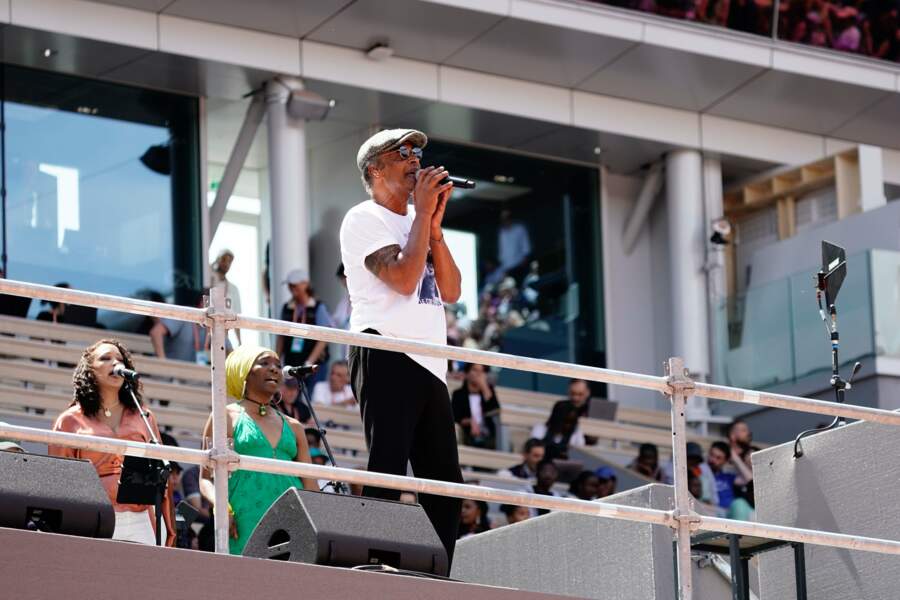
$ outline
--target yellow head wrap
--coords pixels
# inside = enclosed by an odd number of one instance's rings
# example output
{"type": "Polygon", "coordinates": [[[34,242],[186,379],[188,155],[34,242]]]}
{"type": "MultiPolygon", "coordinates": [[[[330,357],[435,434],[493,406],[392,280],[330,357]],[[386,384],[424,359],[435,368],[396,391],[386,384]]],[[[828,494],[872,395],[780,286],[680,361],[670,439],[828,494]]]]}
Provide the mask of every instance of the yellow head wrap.
{"type": "Polygon", "coordinates": [[[237,400],[242,400],[244,395],[244,385],[253,365],[260,356],[265,353],[275,353],[266,347],[247,345],[243,345],[232,351],[226,359],[225,367],[226,379],[226,389],[229,396],[237,400]]]}

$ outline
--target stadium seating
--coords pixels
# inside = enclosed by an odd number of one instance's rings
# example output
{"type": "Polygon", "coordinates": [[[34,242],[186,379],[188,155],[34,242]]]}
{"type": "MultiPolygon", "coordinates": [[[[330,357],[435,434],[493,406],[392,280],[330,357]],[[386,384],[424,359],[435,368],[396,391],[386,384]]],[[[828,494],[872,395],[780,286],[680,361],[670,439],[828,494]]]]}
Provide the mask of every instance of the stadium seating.
{"type": "MultiPolygon", "coordinates": [[[[162,426],[183,443],[199,445],[199,435],[208,416],[210,403],[210,371],[206,367],[180,361],[155,358],[148,336],[59,324],[50,324],[10,317],[0,317],[0,417],[13,418],[29,412],[48,426],[57,413],[70,403],[72,369],[84,347],[102,337],[115,337],[121,340],[134,352],[138,370],[143,373],[144,394],[162,426]]],[[[665,412],[620,407],[618,422],[585,418],[580,421],[584,433],[601,439],[596,452],[617,464],[624,465],[634,456],[633,444],[647,442],[657,444],[665,456],[671,441],[668,429],[669,414],[665,412]]],[[[557,396],[512,388],[498,388],[504,426],[517,431],[517,438],[524,439],[534,424],[545,421],[557,396]]],[[[349,463],[362,462],[365,446],[357,412],[335,407],[317,407],[320,420],[338,425],[327,433],[333,448],[359,458],[349,463]]],[[[460,446],[460,458],[463,465],[481,470],[498,470],[519,462],[517,453],[460,446]]],[[[708,445],[709,438],[694,436],[697,441],[708,445]]],[[[459,385],[459,381],[451,381],[451,388],[459,385]]]]}

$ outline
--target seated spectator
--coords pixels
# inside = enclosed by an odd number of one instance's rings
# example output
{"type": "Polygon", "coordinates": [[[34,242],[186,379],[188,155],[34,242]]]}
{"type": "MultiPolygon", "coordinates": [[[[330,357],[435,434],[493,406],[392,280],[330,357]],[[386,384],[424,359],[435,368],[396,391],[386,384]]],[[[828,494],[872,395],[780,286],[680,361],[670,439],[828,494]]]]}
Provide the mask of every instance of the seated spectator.
{"type": "Polygon", "coordinates": [[[702,502],[703,494],[703,487],[699,477],[692,471],[688,471],[688,491],[698,502],[702,502]]]}
{"type": "MultiPolygon", "coordinates": [[[[554,404],[554,410],[574,410],[580,418],[588,416],[592,400],[590,386],[587,381],[580,379],[573,379],[569,382],[567,398],[559,401],[554,404]]],[[[597,443],[597,438],[590,436],[586,436],[585,441],[587,445],[593,445],[597,443]]]]}
{"type": "Polygon", "coordinates": [[[214,535],[214,527],[211,506],[201,493],[200,486],[200,465],[192,465],[185,469],[181,476],[181,489],[184,501],[188,503],[199,512],[195,522],[202,525],[198,535],[198,550],[214,552],[215,548],[214,535]]]}
{"type": "MultiPolygon", "coordinates": [[[[318,448],[311,448],[310,453],[311,463],[323,466],[328,465],[328,459],[326,453],[318,448]]],[[[333,493],[337,492],[333,481],[325,479],[317,479],[318,487],[318,491],[333,493]]]]}
{"type": "Polygon", "coordinates": [[[311,419],[311,413],[300,393],[299,388],[299,384],[295,377],[284,379],[279,389],[281,400],[281,408],[285,415],[289,416],[296,419],[303,424],[308,424],[311,419]]]}
{"type": "Polygon", "coordinates": [[[599,488],[600,484],[599,479],[595,473],[588,470],[583,471],[571,482],[569,491],[570,495],[576,498],[584,500],[593,500],[599,497],[599,488]]]}
{"type": "Polygon", "coordinates": [[[718,501],[718,507],[722,509],[721,513],[726,513],[730,507],[734,499],[734,485],[736,473],[724,469],[731,457],[731,449],[727,443],[720,441],[715,441],[711,446],[707,456],[707,462],[713,474],[715,482],[718,501]]]}
{"type": "Polygon", "coordinates": [[[347,362],[342,360],[333,362],[330,368],[328,380],[316,383],[312,393],[312,402],[318,405],[342,407],[353,411],[359,406],[351,390],[349,368],[347,362]]]}
{"type": "MultiPolygon", "coordinates": [[[[156,356],[163,359],[172,359],[198,363],[198,364],[210,365],[210,354],[211,340],[208,329],[202,327],[198,324],[174,319],[158,318],[151,328],[149,333],[156,356]]],[[[202,308],[204,292],[197,290],[183,290],[184,305],[202,308]]],[[[226,347],[230,352],[230,343],[226,342],[226,347]]]]}
{"type": "MultiPolygon", "coordinates": [[[[347,279],[343,263],[340,262],[336,272],[336,276],[340,283],[342,288],[341,297],[336,306],[335,311],[331,314],[331,319],[334,327],[340,329],[349,330],[350,317],[352,312],[347,285],[347,279]]],[[[337,346],[335,359],[343,360],[347,360],[348,356],[348,346],[343,344],[337,346]]]]}
{"type": "Polygon", "coordinates": [[[315,448],[321,450],[321,434],[317,428],[311,427],[307,427],[304,431],[308,446],[311,450],[315,448]]]}
{"type": "Polygon", "coordinates": [[[532,429],[531,434],[533,438],[543,439],[546,447],[546,459],[567,459],[570,445],[578,447],[586,445],[585,438],[579,427],[577,410],[564,404],[557,404],[545,424],[536,424],[532,429]]]}
{"type": "Polygon", "coordinates": [[[649,443],[642,443],[639,448],[638,456],[626,467],[651,479],[659,481],[661,477],[661,471],[658,462],[658,448],[655,444],[649,443]]]}
{"type": "Polygon", "coordinates": [[[465,378],[464,385],[453,392],[452,399],[452,409],[456,423],[460,425],[463,431],[463,438],[462,442],[466,445],[492,449],[496,449],[497,429],[497,419],[500,413],[500,406],[493,386],[488,382],[487,375],[489,368],[478,364],[467,363],[464,368],[465,378]]]}
{"type": "Polygon", "coordinates": [[[460,521],[458,537],[460,539],[486,531],[491,528],[488,516],[488,507],[487,502],[469,499],[464,499],[461,506],[460,521]]]}
{"type": "MultiPolygon", "coordinates": [[[[558,479],[558,470],[555,464],[550,460],[545,460],[538,466],[536,482],[528,491],[536,494],[560,497],[560,494],[556,492],[553,488],[558,479]]],[[[550,511],[546,509],[530,509],[532,516],[547,514],[550,511]]]]}
{"type": "Polygon", "coordinates": [[[834,33],[832,44],[833,49],[856,53],[861,50],[862,34],[857,24],[857,20],[858,12],[856,8],[851,6],[838,7],[832,6],[832,26],[834,33]]]}
{"type": "MultiPolygon", "coordinates": [[[[687,469],[689,474],[692,473],[698,477],[702,487],[702,491],[699,499],[705,503],[715,506],[718,506],[718,498],[716,492],[716,485],[715,478],[708,464],[704,459],[703,451],[701,446],[695,442],[688,442],[686,446],[687,462],[687,469]]],[[[674,472],[673,462],[670,460],[665,466],[663,470],[663,477],[662,482],[670,485],[674,484],[673,472],[674,472]]]]}
{"type": "Polygon", "coordinates": [[[507,504],[503,504],[500,508],[501,512],[506,516],[507,524],[510,525],[526,520],[531,516],[530,511],[528,507],[507,504]]]}
{"type": "Polygon", "coordinates": [[[542,439],[531,438],[525,442],[522,453],[523,458],[523,462],[508,469],[502,470],[497,474],[508,475],[523,479],[529,479],[537,476],[537,466],[545,459],[545,443],[542,439]]]}
{"type": "Polygon", "coordinates": [[[603,466],[596,469],[595,473],[598,478],[598,498],[603,498],[615,494],[617,483],[617,476],[616,471],[611,467],[607,466],[603,466]]]}
{"type": "Polygon", "coordinates": [[[753,478],[751,454],[759,449],[752,445],[752,433],[747,423],[740,419],[736,419],[729,427],[727,432],[731,453],[729,468],[736,472],[735,485],[735,498],[729,510],[729,517],[743,520],[751,519],[755,507],[753,478]]]}
{"type": "MultiPolygon", "coordinates": [[[[42,300],[40,304],[49,307],[43,310],[36,316],[36,320],[57,323],[65,323],[65,312],[68,305],[52,301],[42,300]]],[[[72,288],[69,283],[61,282],[63,283],[56,283],[54,287],[66,289],[72,288]]]]}
{"type": "Polygon", "coordinates": [[[571,379],[568,388],[567,398],[556,402],[553,407],[554,410],[574,410],[580,418],[587,416],[590,407],[591,399],[591,392],[590,387],[587,381],[580,379],[571,379]]]}

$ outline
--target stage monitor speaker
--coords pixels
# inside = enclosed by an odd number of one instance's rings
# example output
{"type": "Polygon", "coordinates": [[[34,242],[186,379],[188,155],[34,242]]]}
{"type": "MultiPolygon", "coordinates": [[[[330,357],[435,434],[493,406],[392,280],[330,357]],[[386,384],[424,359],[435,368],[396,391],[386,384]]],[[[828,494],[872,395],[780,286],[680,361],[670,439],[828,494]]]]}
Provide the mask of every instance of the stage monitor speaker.
{"type": "Polygon", "coordinates": [[[243,552],[244,556],[333,566],[350,567],[371,564],[385,564],[395,568],[444,576],[448,575],[448,562],[445,549],[421,506],[372,498],[325,493],[292,488],[284,493],[267,511],[250,537],[243,552]]]}
{"type": "Polygon", "coordinates": [[[88,537],[111,538],[115,528],[115,514],[110,500],[93,465],[89,461],[55,457],[26,453],[0,451],[0,527],[36,530],[88,537]]]}

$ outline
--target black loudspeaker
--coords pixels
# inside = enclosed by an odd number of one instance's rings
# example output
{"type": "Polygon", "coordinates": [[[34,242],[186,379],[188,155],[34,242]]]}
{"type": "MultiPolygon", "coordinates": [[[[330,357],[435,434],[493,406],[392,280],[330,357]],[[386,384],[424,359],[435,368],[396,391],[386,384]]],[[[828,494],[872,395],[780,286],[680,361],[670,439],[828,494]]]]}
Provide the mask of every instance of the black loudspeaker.
{"type": "Polygon", "coordinates": [[[88,461],[47,456],[34,454],[0,451],[0,527],[36,530],[88,537],[111,538],[115,528],[115,514],[110,500],[93,465],[88,461]]]}
{"type": "Polygon", "coordinates": [[[267,511],[248,540],[243,556],[344,567],[372,564],[385,564],[395,568],[444,576],[448,575],[448,562],[445,549],[421,506],[372,498],[325,493],[292,488],[284,493],[267,511]]]}

